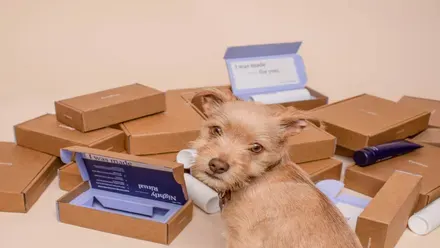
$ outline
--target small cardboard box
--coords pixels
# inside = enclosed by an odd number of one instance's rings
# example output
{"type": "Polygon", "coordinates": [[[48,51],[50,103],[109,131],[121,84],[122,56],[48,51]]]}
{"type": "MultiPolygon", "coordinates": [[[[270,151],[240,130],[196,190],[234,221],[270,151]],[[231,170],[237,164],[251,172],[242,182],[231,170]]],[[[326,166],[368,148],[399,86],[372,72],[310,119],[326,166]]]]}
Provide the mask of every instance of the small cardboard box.
{"type": "Polygon", "coordinates": [[[440,162],[437,155],[440,154],[440,148],[425,144],[423,147],[409,153],[365,167],[356,166],[352,166],[347,169],[345,173],[345,182],[346,187],[353,190],[371,197],[375,196],[395,170],[405,171],[409,173],[418,174],[423,177],[421,187],[419,200],[416,207],[416,211],[421,209],[436,199],[440,197],[440,162]]]}
{"type": "Polygon", "coordinates": [[[330,179],[339,180],[341,179],[342,163],[341,161],[334,159],[324,159],[322,160],[315,161],[311,162],[303,163],[298,164],[304,171],[308,173],[314,183],[322,180],[330,179]]]}
{"type": "MultiPolygon", "coordinates": [[[[74,161],[65,165],[58,170],[59,185],[60,189],[66,191],[70,191],[76,187],[83,182],[77,165],[74,161]]],[[[165,160],[175,162],[176,160],[177,153],[167,153],[166,154],[162,154],[148,155],[144,157],[165,160]]],[[[127,152],[122,152],[125,153],[127,152]]]]}
{"type": "Polygon", "coordinates": [[[356,233],[363,247],[368,248],[373,248],[377,247],[384,248],[392,248],[396,245],[406,228],[408,220],[412,212],[417,201],[421,185],[421,177],[407,173],[395,171],[390,177],[365,209],[357,219],[356,228],[356,233]]]}
{"type": "Polygon", "coordinates": [[[61,158],[63,162],[68,163],[75,160],[78,165],[79,170],[84,182],[62,197],[57,202],[59,220],[64,223],[106,232],[163,244],[170,244],[192,219],[193,203],[188,197],[184,179],[184,170],[183,165],[172,162],[82,147],[70,147],[61,150],[61,158]]]}
{"type": "Polygon", "coordinates": [[[409,96],[403,96],[398,102],[398,103],[403,105],[408,108],[417,108],[422,109],[431,113],[429,124],[430,127],[440,128],[440,115],[438,112],[440,109],[440,100],[437,100],[421,98],[409,96]]]}
{"type": "Polygon", "coordinates": [[[34,204],[56,176],[56,171],[61,165],[61,161],[57,158],[44,153],[35,151],[7,142],[0,142],[0,211],[26,213],[34,204]]]}
{"type": "Polygon", "coordinates": [[[94,93],[76,97],[55,102],[57,120],[66,125],[81,131],[86,132],[106,127],[145,116],[165,111],[166,107],[164,93],[158,90],[139,84],[133,84],[125,86],[94,93]]]}
{"type": "Polygon", "coordinates": [[[59,156],[60,149],[65,147],[77,145],[91,147],[99,149],[117,151],[123,151],[125,147],[125,135],[123,131],[110,128],[105,128],[93,131],[87,133],[83,133],[72,128],[59,123],[56,119],[55,115],[47,114],[36,118],[17,125],[14,127],[15,131],[16,141],[18,145],[50,154],[55,156],[59,156]]]}
{"type": "Polygon", "coordinates": [[[412,140],[417,142],[422,143],[429,144],[435,146],[440,147],[440,128],[429,128],[427,129],[413,138],[412,140]]]}
{"type": "MultiPolygon", "coordinates": [[[[333,156],[335,152],[336,146],[336,138],[330,134],[323,130],[310,123],[310,126],[306,127],[304,131],[288,139],[289,153],[293,162],[297,163],[301,163],[329,158],[333,156]]],[[[203,112],[200,99],[195,99],[194,96],[200,89],[193,91],[189,91],[182,93],[183,99],[192,105],[197,112],[204,118],[206,118],[206,116],[203,112]]],[[[227,90],[224,86],[220,90],[227,90]]]]}
{"type": "Polygon", "coordinates": [[[180,95],[182,91],[176,90],[166,91],[166,100],[167,108],[166,112],[134,120],[121,124],[121,128],[126,133],[127,137],[126,149],[128,153],[136,155],[144,155],[177,152],[188,147],[188,143],[196,139],[199,135],[202,119],[189,104],[184,101],[180,95]]]}
{"type": "Polygon", "coordinates": [[[408,108],[394,102],[367,94],[363,94],[355,97],[344,100],[312,110],[310,114],[324,121],[327,125],[327,131],[336,137],[339,146],[355,151],[365,147],[384,143],[400,139],[404,139],[420,132],[428,127],[430,112],[408,108]]]}

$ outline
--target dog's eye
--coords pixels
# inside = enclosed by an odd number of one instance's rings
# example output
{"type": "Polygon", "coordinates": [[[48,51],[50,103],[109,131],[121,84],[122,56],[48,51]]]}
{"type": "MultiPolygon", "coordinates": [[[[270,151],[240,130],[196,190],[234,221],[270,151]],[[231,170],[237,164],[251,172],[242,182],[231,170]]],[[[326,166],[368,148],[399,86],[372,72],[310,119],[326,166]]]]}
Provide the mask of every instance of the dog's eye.
{"type": "Polygon", "coordinates": [[[257,143],[254,143],[250,149],[253,153],[258,153],[262,152],[263,148],[263,146],[257,143]]]}
{"type": "Polygon", "coordinates": [[[210,127],[210,131],[211,135],[220,136],[222,135],[222,130],[221,128],[217,126],[212,126],[214,127],[210,127]]]}

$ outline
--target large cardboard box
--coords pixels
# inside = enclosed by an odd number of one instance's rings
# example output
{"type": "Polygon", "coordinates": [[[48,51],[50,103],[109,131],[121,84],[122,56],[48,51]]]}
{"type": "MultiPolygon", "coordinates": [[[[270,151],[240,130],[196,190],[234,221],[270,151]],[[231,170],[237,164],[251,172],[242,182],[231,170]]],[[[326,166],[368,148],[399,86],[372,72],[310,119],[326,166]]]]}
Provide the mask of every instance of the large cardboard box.
{"type": "MultiPolygon", "coordinates": [[[[293,162],[301,163],[329,158],[334,155],[336,147],[336,138],[332,135],[310,123],[310,125],[302,132],[297,135],[290,137],[288,141],[289,153],[293,162]]],[[[198,89],[191,91],[182,92],[182,96],[185,101],[191,104],[196,111],[204,118],[206,118],[206,116],[203,112],[201,105],[201,100],[193,97],[196,93],[204,89],[198,89]]],[[[224,87],[217,87],[221,90],[225,91],[229,90],[228,88],[223,86],[224,87]]]]}
{"type": "Polygon", "coordinates": [[[353,151],[369,146],[376,145],[400,139],[404,139],[425,130],[428,126],[430,115],[427,111],[410,108],[407,108],[394,102],[367,94],[363,94],[355,97],[344,100],[312,110],[310,114],[324,121],[327,125],[327,131],[332,135],[336,136],[338,145],[353,151]]]}
{"type": "Polygon", "coordinates": [[[416,136],[411,140],[413,140],[417,142],[429,144],[435,146],[440,147],[440,128],[429,128],[424,131],[416,136]]]}
{"type": "Polygon", "coordinates": [[[397,102],[400,104],[408,108],[416,108],[431,112],[431,118],[430,116],[429,126],[431,127],[440,128],[440,114],[437,112],[440,111],[440,100],[437,100],[421,98],[409,96],[404,96],[397,102]]]}
{"type": "Polygon", "coordinates": [[[70,147],[62,150],[61,158],[66,164],[74,159],[78,163],[84,182],[74,189],[60,198],[57,202],[57,208],[60,222],[64,223],[129,237],[165,244],[170,244],[187,225],[192,220],[193,204],[188,197],[184,177],[184,170],[183,165],[172,162],[82,147],[70,147]]]}
{"type": "Polygon", "coordinates": [[[422,177],[398,171],[395,171],[390,177],[365,209],[357,219],[356,228],[356,233],[364,248],[392,248],[396,245],[406,228],[408,220],[413,210],[418,198],[422,177]]]}
{"type": "Polygon", "coordinates": [[[165,111],[166,107],[164,93],[158,90],[139,84],[133,84],[116,88],[85,95],[59,101],[55,102],[57,120],[66,125],[74,128],[83,132],[90,131],[117,124],[130,120],[165,111]]]}
{"type": "MultiPolygon", "coordinates": [[[[76,187],[83,182],[77,165],[75,162],[71,162],[61,167],[58,171],[59,185],[60,189],[66,191],[70,191],[74,189],[76,187]]],[[[157,154],[144,156],[146,157],[155,159],[159,159],[168,161],[175,162],[176,160],[177,153],[168,153],[164,154],[157,154]]],[[[126,153],[125,151],[122,153],[126,153]]]]}
{"type": "Polygon", "coordinates": [[[310,177],[313,182],[318,182],[318,181],[330,179],[339,180],[341,179],[342,166],[342,162],[338,160],[334,159],[325,159],[311,162],[301,163],[297,165],[302,168],[305,172],[309,174],[310,177]]]}
{"type": "Polygon", "coordinates": [[[123,131],[111,128],[105,128],[93,131],[87,133],[83,133],[72,128],[59,123],[54,115],[50,114],[47,114],[36,118],[17,125],[14,127],[16,140],[17,144],[24,147],[43,152],[56,156],[59,156],[60,149],[66,147],[76,145],[91,147],[99,149],[117,151],[123,151],[125,147],[125,135],[123,131]]]}
{"type": "Polygon", "coordinates": [[[348,167],[345,173],[345,183],[346,187],[353,190],[372,197],[375,196],[395,170],[398,170],[420,175],[423,177],[421,185],[420,196],[415,210],[418,211],[436,199],[440,197],[440,161],[438,157],[440,153],[440,148],[424,144],[424,147],[416,150],[410,153],[387,160],[365,167],[355,166],[348,167]]]}
{"type": "Polygon", "coordinates": [[[180,95],[182,90],[171,90],[166,92],[166,98],[167,110],[162,113],[134,120],[121,124],[121,128],[125,131],[127,138],[126,149],[128,153],[136,155],[144,155],[177,152],[188,147],[189,142],[195,140],[199,135],[202,119],[194,110],[191,106],[182,99],[180,95]]]}
{"type": "Polygon", "coordinates": [[[0,142],[0,211],[25,213],[31,208],[55,177],[57,170],[61,164],[60,160],[54,156],[24,148],[8,142],[0,142]]]}

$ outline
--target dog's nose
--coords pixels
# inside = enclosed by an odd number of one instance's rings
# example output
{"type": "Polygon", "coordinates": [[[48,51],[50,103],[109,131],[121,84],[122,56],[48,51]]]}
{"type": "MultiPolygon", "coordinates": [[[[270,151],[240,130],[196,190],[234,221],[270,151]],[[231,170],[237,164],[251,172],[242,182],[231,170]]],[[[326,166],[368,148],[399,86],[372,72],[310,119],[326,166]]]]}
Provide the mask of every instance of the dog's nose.
{"type": "Polygon", "coordinates": [[[213,158],[215,159],[211,159],[209,163],[209,167],[212,172],[217,174],[221,174],[229,170],[229,164],[225,162],[224,161],[217,158],[213,158]]]}

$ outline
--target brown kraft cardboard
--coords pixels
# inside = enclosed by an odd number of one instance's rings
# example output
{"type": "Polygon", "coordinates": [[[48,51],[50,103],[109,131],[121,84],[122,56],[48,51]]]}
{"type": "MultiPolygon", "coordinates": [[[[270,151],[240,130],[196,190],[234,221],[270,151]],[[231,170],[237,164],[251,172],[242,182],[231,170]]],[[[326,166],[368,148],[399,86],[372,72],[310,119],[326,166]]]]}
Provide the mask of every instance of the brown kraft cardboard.
{"type": "Polygon", "coordinates": [[[431,113],[429,124],[430,127],[439,128],[440,128],[440,115],[438,112],[440,109],[440,100],[435,100],[431,99],[421,98],[409,96],[404,96],[397,102],[400,104],[408,108],[416,108],[421,109],[427,111],[431,113]]]}
{"type": "Polygon", "coordinates": [[[440,128],[429,128],[427,129],[413,138],[412,140],[417,142],[422,143],[429,144],[435,146],[440,147],[440,128]]]}
{"type": "Polygon", "coordinates": [[[165,111],[166,107],[164,93],[158,90],[139,84],[133,84],[116,88],[76,97],[55,102],[56,117],[60,122],[83,132],[86,132],[110,126],[141,117],[158,113],[165,111]]]}
{"type": "Polygon", "coordinates": [[[331,159],[325,159],[311,162],[301,163],[297,165],[303,169],[307,173],[308,173],[312,181],[316,183],[316,182],[329,179],[340,180],[341,178],[342,162],[338,160],[329,158],[331,159]]]}

